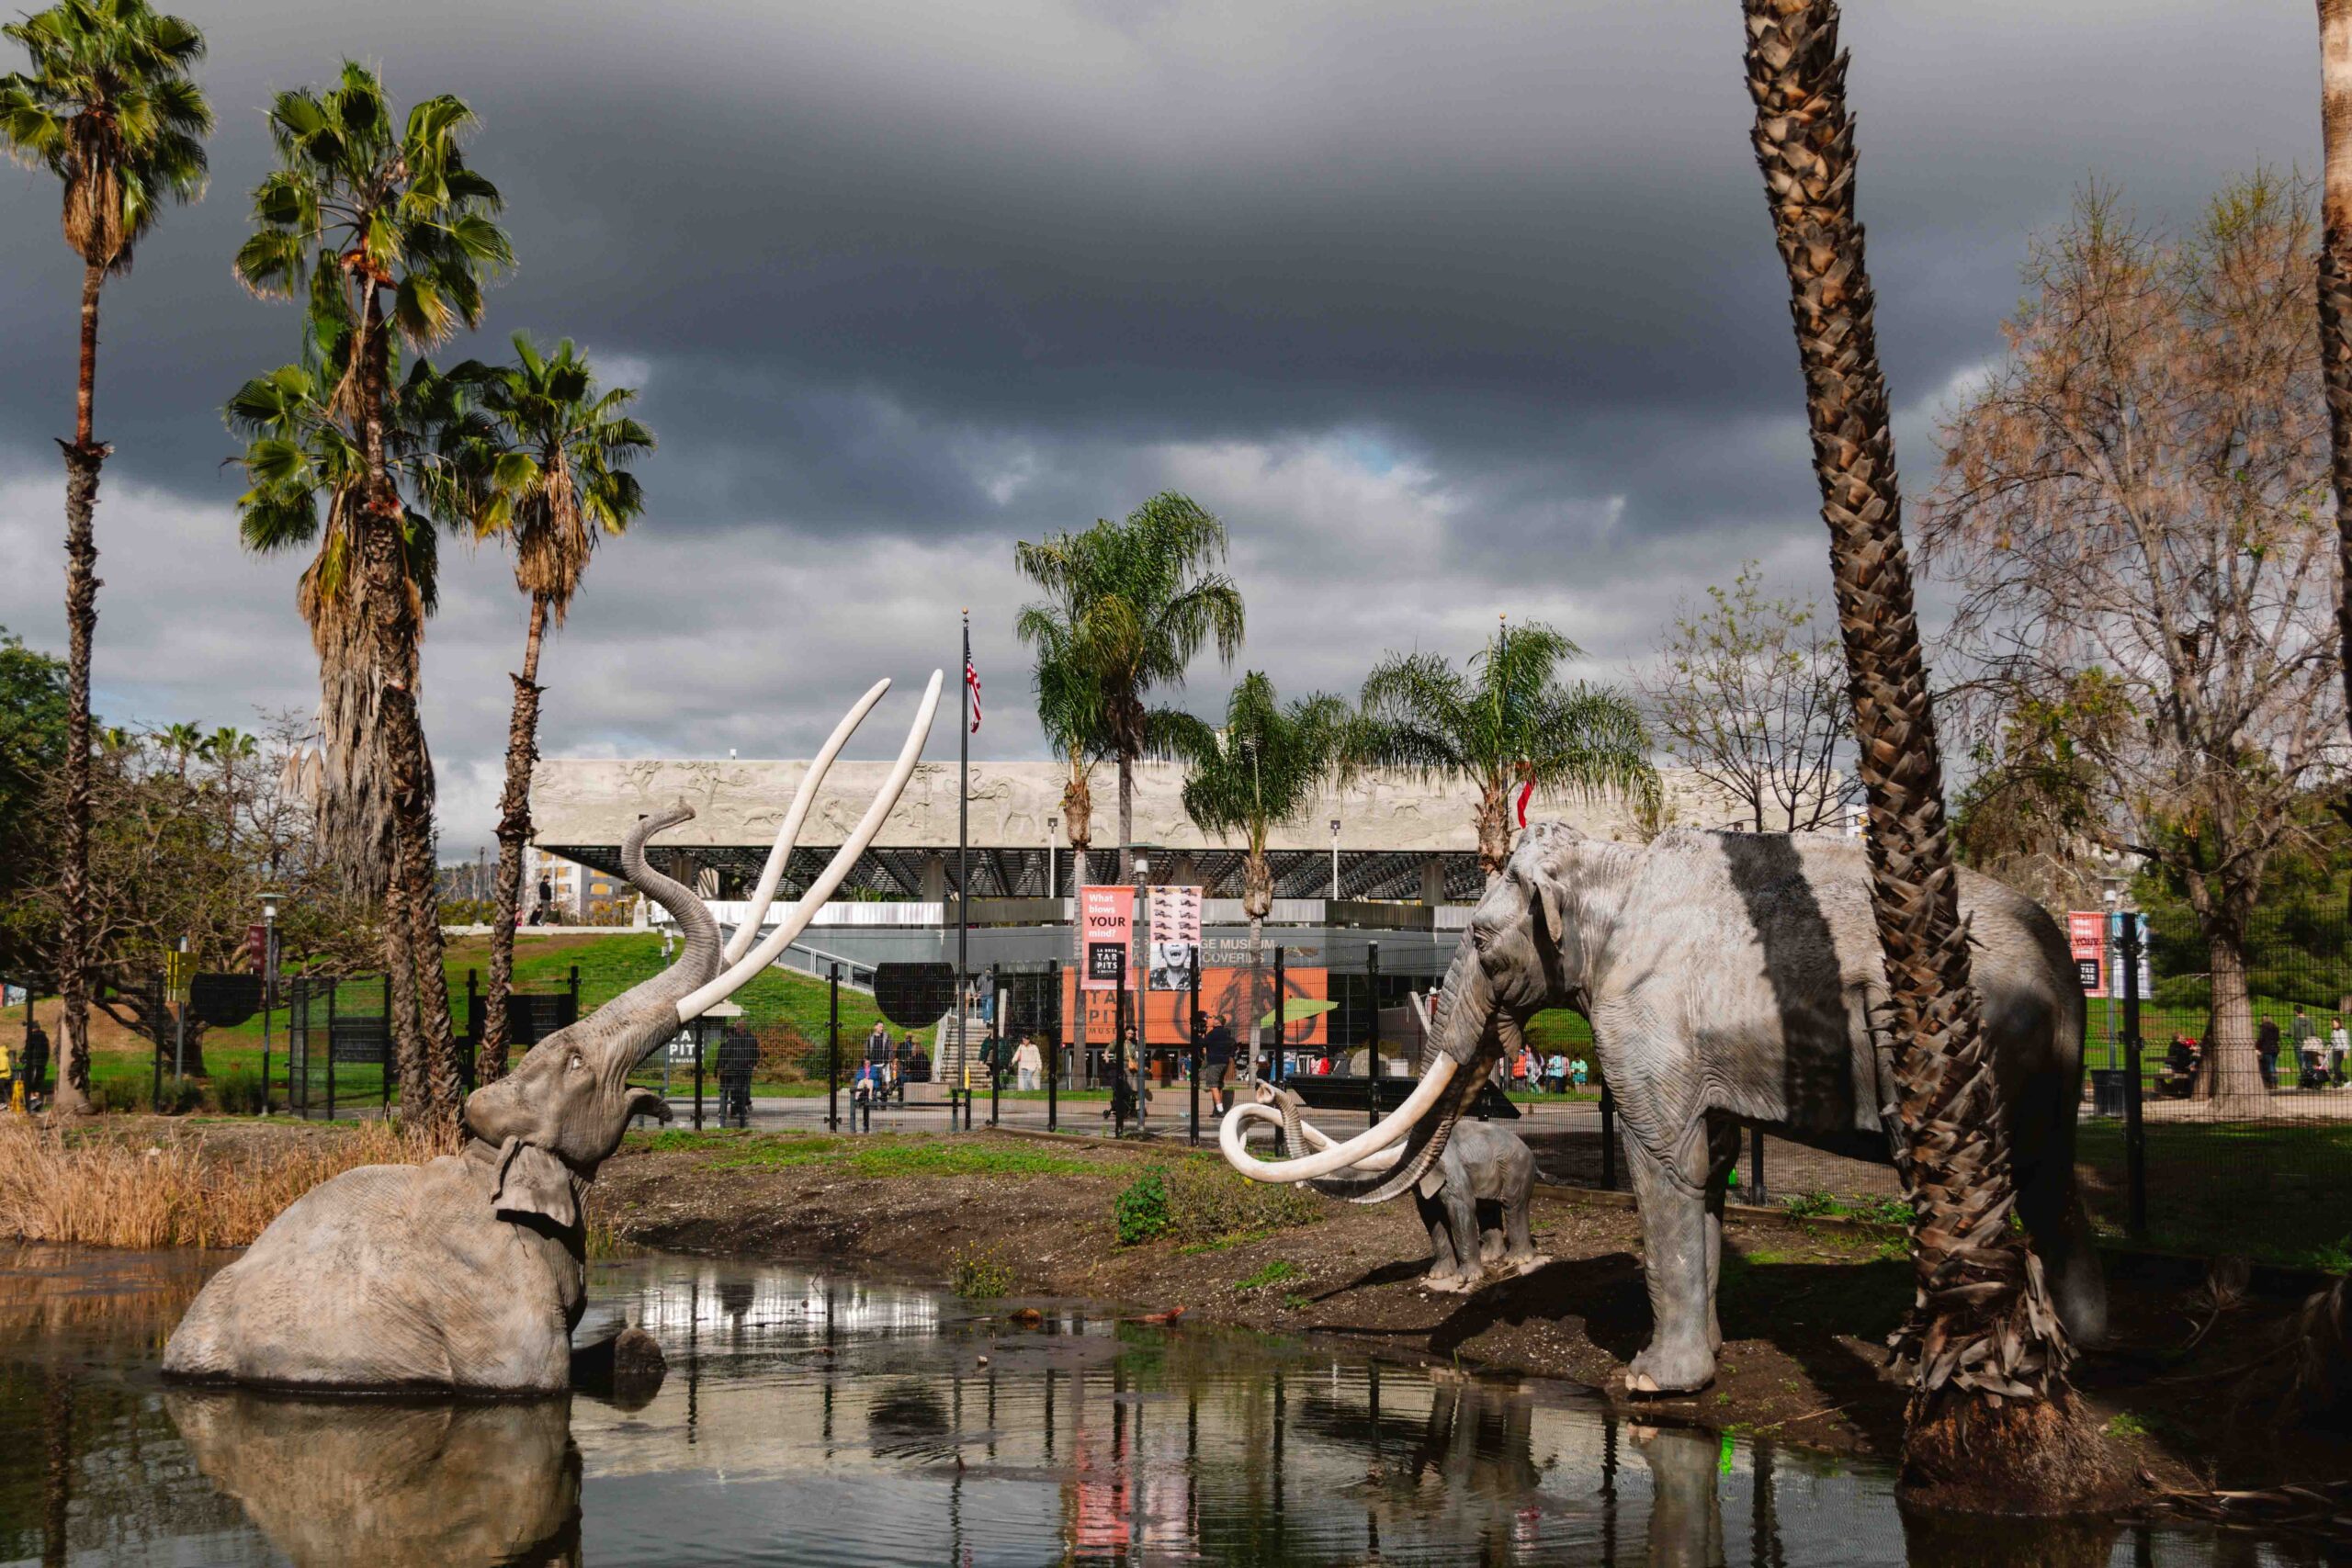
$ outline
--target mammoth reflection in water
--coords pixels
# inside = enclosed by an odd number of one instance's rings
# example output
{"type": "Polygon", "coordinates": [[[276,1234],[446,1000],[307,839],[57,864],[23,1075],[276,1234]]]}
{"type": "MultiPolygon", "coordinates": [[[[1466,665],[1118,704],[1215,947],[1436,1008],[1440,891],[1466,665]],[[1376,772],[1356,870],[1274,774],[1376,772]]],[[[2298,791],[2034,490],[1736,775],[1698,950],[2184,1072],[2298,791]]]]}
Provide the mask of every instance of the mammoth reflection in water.
{"type": "Polygon", "coordinates": [[[167,1409],[206,1477],[237,1501],[276,1548],[301,1568],[329,1564],[576,1563],[579,1560],[582,1463],[570,1432],[570,1398],[469,1404],[305,1400],[243,1391],[174,1391],[165,1395],[167,1409]]]}

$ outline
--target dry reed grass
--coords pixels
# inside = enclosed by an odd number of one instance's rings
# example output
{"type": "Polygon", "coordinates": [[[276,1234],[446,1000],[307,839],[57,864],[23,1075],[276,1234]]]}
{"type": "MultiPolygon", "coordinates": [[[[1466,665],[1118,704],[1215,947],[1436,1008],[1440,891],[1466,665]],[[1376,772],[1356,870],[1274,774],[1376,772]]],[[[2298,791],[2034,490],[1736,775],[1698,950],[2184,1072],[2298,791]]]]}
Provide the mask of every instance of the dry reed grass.
{"type": "Polygon", "coordinates": [[[141,1132],[101,1128],[67,1132],[51,1123],[0,1116],[0,1235],[24,1240],[136,1248],[244,1246],[297,1198],[319,1183],[359,1165],[418,1163],[447,1150],[425,1137],[373,1122],[353,1128],[292,1130],[283,1139],[213,1136],[201,1130],[141,1132]]]}

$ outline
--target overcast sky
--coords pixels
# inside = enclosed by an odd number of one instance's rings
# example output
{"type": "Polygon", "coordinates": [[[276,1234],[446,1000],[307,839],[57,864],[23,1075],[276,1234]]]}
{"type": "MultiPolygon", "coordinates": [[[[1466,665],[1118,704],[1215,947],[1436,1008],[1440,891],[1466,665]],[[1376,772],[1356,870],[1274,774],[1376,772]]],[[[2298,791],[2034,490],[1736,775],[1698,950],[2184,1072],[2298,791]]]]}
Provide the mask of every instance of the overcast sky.
{"type": "MultiPolygon", "coordinates": [[[[96,703],[107,723],[254,724],[256,707],[313,706],[316,671],[292,603],[300,559],[241,556],[220,405],[241,379],[294,357],[295,311],[246,298],[228,268],[269,152],[263,115],[273,91],[326,79],[345,54],[379,64],[397,102],[453,91],[481,116],[470,159],[503,188],[519,261],[465,352],[503,354],[513,331],[580,340],[608,379],[639,386],[662,451],[642,465],[649,514],[601,556],[543,667],[547,754],[805,756],[876,673],[901,681],[857,754],[887,753],[922,675],[956,659],[956,611],[968,604],[989,702],[977,755],[1037,756],[1011,544],[1121,513],[1158,488],[1185,490],[1227,521],[1251,628],[1243,660],[1288,692],[1352,689],[1383,647],[1473,649],[1500,612],[1557,623],[1612,677],[1644,659],[1676,603],[1759,558],[1776,587],[1812,593],[1827,581],[1784,289],[1754,167],[1734,1],[1460,3],[669,0],[658,8],[597,0],[175,0],[211,40],[201,75],[219,115],[209,199],[169,216],[105,296],[97,430],[116,446],[101,499],[96,703]]],[[[2119,179],[2143,215],[2186,220],[2219,180],[2256,162],[2317,166],[2315,28],[2309,6],[2216,0],[1854,0],[1847,13],[1871,257],[1905,480],[1932,479],[1934,412],[1996,355],[2026,243],[2093,173],[2119,179]]],[[[52,179],[0,171],[0,626],[62,652],[62,467],[51,438],[70,432],[79,265],[59,241],[52,179]]],[[[498,556],[451,546],[424,665],[447,854],[487,840],[525,613],[498,556]]],[[[1188,694],[1212,710],[1229,677],[1204,660],[1188,694]]]]}

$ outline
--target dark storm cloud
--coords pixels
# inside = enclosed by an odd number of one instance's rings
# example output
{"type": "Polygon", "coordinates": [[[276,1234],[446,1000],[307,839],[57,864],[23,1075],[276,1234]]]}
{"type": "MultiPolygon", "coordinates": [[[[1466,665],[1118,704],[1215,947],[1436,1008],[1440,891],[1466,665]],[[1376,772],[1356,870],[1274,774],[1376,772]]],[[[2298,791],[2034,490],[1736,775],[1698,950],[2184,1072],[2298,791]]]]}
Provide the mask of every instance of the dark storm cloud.
{"type": "MultiPolygon", "coordinates": [[[[1317,632],[1346,615],[1400,643],[1470,647],[1500,607],[1558,617],[1604,660],[1639,654],[1667,607],[1755,555],[1792,585],[1812,586],[1818,545],[1782,284],[1751,161],[1734,5],[1121,4],[642,6],[176,0],[212,37],[205,79],[221,116],[211,199],[169,220],[107,298],[100,427],[119,446],[100,528],[108,555],[99,679],[120,709],[164,718],[308,691],[287,562],[166,562],[153,551],[223,552],[236,480],[216,411],[236,381],[291,355],[292,310],[246,299],[226,269],[267,149],[260,115],[273,89],[323,78],[345,51],[380,63],[397,97],[456,91],[483,116],[473,156],[506,190],[522,268],[493,293],[483,339],[446,352],[503,353],[510,331],[571,336],[640,383],[663,450],[644,466],[652,513],[598,569],[551,669],[549,749],[799,748],[870,671],[952,660],[954,609],[972,602],[997,703],[983,750],[1027,750],[1005,541],[1117,513],[1157,484],[1184,484],[1232,520],[1254,625],[1248,660],[1289,685],[1350,686],[1368,649],[1317,632]],[[210,622],[179,613],[175,591],[221,607],[210,622]]],[[[2314,156],[2313,28],[2300,10],[2175,1],[1908,3],[1849,6],[1865,208],[1906,474],[1926,479],[1936,401],[1995,353],[2025,241],[2093,170],[2120,177],[2143,211],[2180,217],[2233,169],[2314,156]]],[[[75,277],[44,177],[0,180],[0,540],[10,546],[0,617],[42,642],[56,638],[52,436],[68,411],[75,277]]],[[[498,743],[514,609],[496,558],[457,554],[428,667],[453,843],[471,841],[498,743]]]]}

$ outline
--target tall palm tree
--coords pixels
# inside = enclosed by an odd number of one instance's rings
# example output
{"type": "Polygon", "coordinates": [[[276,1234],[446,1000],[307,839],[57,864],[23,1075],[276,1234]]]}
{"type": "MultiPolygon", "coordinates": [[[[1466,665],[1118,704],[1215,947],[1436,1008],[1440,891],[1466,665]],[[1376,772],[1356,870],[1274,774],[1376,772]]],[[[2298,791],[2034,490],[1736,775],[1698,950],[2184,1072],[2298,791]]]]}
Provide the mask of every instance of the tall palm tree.
{"type": "Polygon", "coordinates": [[[1283,706],[1265,674],[1250,671],[1234,688],[1212,747],[1194,759],[1182,787],[1182,803],[1191,820],[1205,834],[1227,838],[1239,834],[1246,843],[1242,899],[1250,926],[1249,954],[1251,976],[1248,1077],[1256,1078],[1259,1060],[1257,1021],[1263,1012],[1260,978],[1263,923],[1271,910],[1274,883],[1265,847],[1272,829],[1295,818],[1316,798],[1318,788],[1340,762],[1350,717],[1345,703],[1323,693],[1283,706]]]}
{"type": "Polygon", "coordinates": [[[198,724],[187,721],[180,721],[168,726],[155,736],[163,748],[175,758],[176,780],[185,785],[189,762],[202,751],[205,734],[198,724]]]}
{"type": "Polygon", "coordinates": [[[1073,885],[1082,885],[1090,875],[1086,868],[1092,833],[1091,772],[1109,750],[1101,685],[1094,660],[1085,646],[1081,615],[1067,603],[1031,605],[1020,622],[1022,637],[1035,648],[1035,679],[1038,719],[1047,743],[1068,767],[1060,802],[1067,840],[1073,852],[1073,885]]]}
{"type": "Polygon", "coordinates": [[[470,492],[469,511],[478,536],[505,537],[513,546],[515,582],[531,604],[523,662],[515,682],[497,837],[500,848],[484,1028],[477,1060],[477,1082],[492,1082],[505,1071],[514,924],[521,896],[523,849],[533,833],[528,800],[541,689],[537,681],[543,638],[549,625],[562,626],[599,537],[622,534],[643,509],[641,487],[625,465],[655,447],[652,433],[625,412],[639,394],[631,388],[597,389],[594,369],[568,338],[544,356],[526,333],[516,333],[514,364],[492,368],[469,362],[451,371],[451,378],[474,389],[474,408],[452,431],[456,468],[470,492]]]}
{"type": "Polygon", "coordinates": [[[2318,264],[2317,293],[2324,378],[2331,427],[2333,483],[2338,536],[2337,611],[2347,701],[2352,701],[2352,0],[2317,0],[2321,50],[2324,157],[2323,237],[2318,264]]]}
{"type": "Polygon", "coordinates": [[[1402,767],[1430,776],[1467,782],[1479,791],[1475,817],[1481,868],[1491,877],[1509,858],[1513,833],[1512,790],[1521,781],[1589,798],[1610,793],[1651,799],[1659,786],[1645,727],[1634,703],[1617,692],[1586,683],[1561,684],[1557,669],[1580,651],[1566,636],[1540,623],[1501,632],[1460,669],[1438,653],[1388,653],[1375,664],[1362,688],[1359,718],[1348,741],[1348,771],[1370,765],[1402,767]]]}
{"type": "MultiPolygon", "coordinates": [[[[319,840],[365,897],[386,897],[393,890],[395,834],[389,727],[381,723],[360,563],[362,516],[370,476],[356,431],[330,404],[341,376],[333,368],[295,364],[247,381],[231,399],[225,414],[232,429],[248,439],[241,459],[251,487],[239,500],[240,536],[245,548],[263,554],[309,547],[312,556],[297,582],[296,602],[321,662],[322,698],[317,818],[319,840]]],[[[407,495],[447,508],[454,489],[436,457],[435,434],[456,412],[449,385],[420,359],[393,404],[386,445],[389,471],[407,495]]],[[[413,504],[401,515],[401,589],[420,624],[437,608],[437,542],[433,520],[413,504]]],[[[428,1107],[431,1096],[413,1003],[395,1010],[393,1043],[404,1105],[428,1107]]],[[[397,979],[415,972],[413,921],[386,920],[387,971],[397,979]]],[[[349,334],[337,334],[331,347],[348,347],[349,334]]]]}
{"type": "Polygon", "coordinates": [[[112,450],[93,434],[100,292],[107,276],[130,269],[135,246],[168,203],[194,201],[203,191],[208,164],[201,139],[212,129],[211,109],[187,72],[205,52],[201,33],[187,20],[153,11],[143,0],[62,0],[0,30],[28,52],[31,70],[0,77],[0,141],[17,162],[48,169],[62,182],[62,235],[84,263],[74,437],[62,446],[65,459],[69,713],[59,973],[65,1039],[55,1104],[71,1114],[90,1111],[87,1020],[93,934],[87,903],[91,776],[90,666],[96,586],[93,518],[101,465],[112,450]]]}
{"type": "Polygon", "coordinates": [[[1786,271],[1855,713],[1856,763],[1867,797],[1872,904],[1887,973],[1886,1021],[1907,1151],[1904,1170],[1914,1204],[1915,1306],[1893,1344],[1915,1367],[1903,1476],[1916,1496],[1962,1506],[2037,1508],[2069,1506],[2109,1475],[2093,1435],[2075,1418],[2064,1371],[2071,1351],[2022,1233],[2008,1224],[2016,1196],[2009,1151],[1997,1107],[1947,833],[1939,760],[1903,533],[1888,398],[1876,351],[1862,229],[1855,214],[1855,159],[1834,0],[1744,0],[1748,85],[1757,108],[1753,141],[1786,271]]]}
{"type": "MultiPolygon", "coordinates": [[[[254,191],[254,229],[235,257],[237,276],[259,296],[301,298],[313,342],[331,345],[322,359],[338,376],[323,403],[355,445],[366,477],[349,520],[358,571],[356,668],[368,699],[368,727],[382,726],[394,863],[387,878],[387,928],[406,935],[387,937],[396,1030],[412,1030],[424,1062],[427,1093],[413,1112],[422,1123],[455,1128],[461,1088],[441,955],[433,835],[433,774],[417,705],[422,620],[408,570],[413,531],[394,470],[394,337],[421,349],[480,321],[483,278],[512,264],[510,242],[492,218],[501,202],[494,186],[467,164],[460,145],[476,122],[464,102],[447,95],[422,101],[397,117],[374,72],[348,61],[333,87],[281,92],[268,115],[279,163],[254,191]]],[[[322,664],[326,684],[342,676],[322,664]]]]}
{"type": "Polygon", "coordinates": [[[1227,535],[1221,521],[1184,495],[1165,491],[1140,504],[1121,522],[1099,521],[1088,530],[1016,545],[1016,564],[1049,598],[1023,608],[1015,627],[1023,641],[1046,650],[1058,632],[1093,671],[1104,750],[1117,762],[1121,880],[1131,880],[1133,862],[1133,765],[1142,758],[1189,757],[1209,739],[1205,726],[1182,710],[1150,705],[1155,692],[1182,686],[1187,668],[1204,644],[1213,642],[1221,661],[1229,664],[1243,639],[1244,610],[1240,592],[1218,567],[1227,553],[1227,535]]]}

